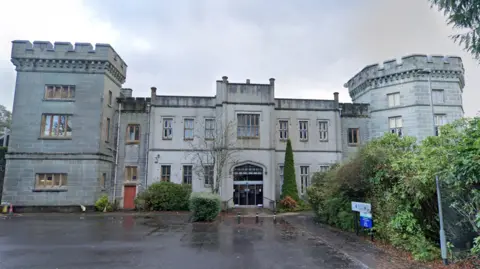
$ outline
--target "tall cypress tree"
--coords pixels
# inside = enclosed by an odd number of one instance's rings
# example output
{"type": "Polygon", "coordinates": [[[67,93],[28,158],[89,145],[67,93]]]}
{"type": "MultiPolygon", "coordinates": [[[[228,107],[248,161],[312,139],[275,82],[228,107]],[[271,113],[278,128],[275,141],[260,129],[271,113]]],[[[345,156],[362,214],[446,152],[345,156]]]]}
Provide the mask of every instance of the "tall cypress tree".
{"type": "Polygon", "coordinates": [[[287,142],[285,157],[284,166],[284,181],[282,187],[281,199],[283,199],[288,196],[289,196],[296,201],[299,202],[298,190],[296,181],[293,152],[290,139],[288,139],[287,142]]]}

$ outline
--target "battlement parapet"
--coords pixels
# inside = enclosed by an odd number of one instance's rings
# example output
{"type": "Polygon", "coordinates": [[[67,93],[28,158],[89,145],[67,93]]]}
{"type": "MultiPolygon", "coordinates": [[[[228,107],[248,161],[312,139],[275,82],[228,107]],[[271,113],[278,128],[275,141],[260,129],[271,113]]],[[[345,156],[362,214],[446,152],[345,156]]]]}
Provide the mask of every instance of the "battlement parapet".
{"type": "Polygon", "coordinates": [[[11,58],[18,71],[39,71],[56,69],[61,72],[101,72],[106,71],[121,84],[125,81],[127,70],[127,65],[110,45],[97,43],[95,47],[90,43],[76,43],[73,45],[69,42],[56,42],[52,45],[50,41],[34,41],[33,44],[29,41],[23,40],[13,40],[12,45],[11,58]]]}
{"type": "Polygon", "coordinates": [[[125,112],[139,112],[143,113],[148,111],[148,106],[151,102],[151,98],[139,97],[118,97],[116,102],[122,105],[121,109],[122,113],[125,112]]]}
{"type": "Polygon", "coordinates": [[[365,67],[345,84],[344,87],[348,88],[351,97],[353,98],[370,86],[378,86],[378,84],[401,79],[417,74],[422,70],[429,69],[431,72],[432,77],[458,78],[463,89],[464,85],[464,69],[462,59],[457,56],[427,55],[421,54],[414,54],[405,56],[398,60],[397,59],[387,60],[380,64],[373,64],[365,67]]]}
{"type": "Polygon", "coordinates": [[[369,117],[370,115],[369,108],[369,104],[359,103],[339,103],[339,107],[341,111],[341,117],[369,117]]]}

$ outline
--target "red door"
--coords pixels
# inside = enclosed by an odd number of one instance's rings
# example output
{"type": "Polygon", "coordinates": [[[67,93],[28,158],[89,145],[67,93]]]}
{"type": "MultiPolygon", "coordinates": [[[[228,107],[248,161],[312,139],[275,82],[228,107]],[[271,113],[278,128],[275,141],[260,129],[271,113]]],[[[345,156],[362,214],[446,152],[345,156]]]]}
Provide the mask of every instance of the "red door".
{"type": "Polygon", "coordinates": [[[136,186],[125,186],[124,189],[124,209],[135,209],[134,198],[135,200],[136,192],[136,186]]]}

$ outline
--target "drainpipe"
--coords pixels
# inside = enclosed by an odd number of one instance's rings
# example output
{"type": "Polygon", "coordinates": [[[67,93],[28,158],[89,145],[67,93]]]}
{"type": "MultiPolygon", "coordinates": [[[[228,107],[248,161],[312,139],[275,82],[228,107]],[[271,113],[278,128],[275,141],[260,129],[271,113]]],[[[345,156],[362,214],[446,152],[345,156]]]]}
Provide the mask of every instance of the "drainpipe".
{"type": "Polygon", "coordinates": [[[120,101],[119,106],[118,120],[117,129],[117,135],[115,161],[115,171],[114,180],[113,197],[113,201],[115,204],[116,198],[117,178],[118,168],[118,159],[119,151],[118,153],[119,147],[120,134],[121,116],[121,107],[122,103],[120,101]]]}
{"type": "Polygon", "coordinates": [[[146,153],[145,160],[146,160],[145,167],[145,189],[149,188],[148,187],[148,173],[149,155],[149,146],[150,128],[150,120],[151,104],[148,104],[147,102],[147,131],[145,135],[146,140],[145,155],[146,153]]]}

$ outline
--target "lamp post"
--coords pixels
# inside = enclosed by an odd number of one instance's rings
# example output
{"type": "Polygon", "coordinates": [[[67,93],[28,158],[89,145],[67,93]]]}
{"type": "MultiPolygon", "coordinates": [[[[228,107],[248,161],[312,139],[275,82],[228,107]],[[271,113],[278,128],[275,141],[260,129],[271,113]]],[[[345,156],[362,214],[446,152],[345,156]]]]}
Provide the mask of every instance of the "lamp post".
{"type": "MultiPolygon", "coordinates": [[[[441,201],[441,193],[438,175],[436,177],[436,183],[437,199],[439,214],[440,232],[439,230],[440,236],[441,255],[444,264],[448,266],[447,252],[446,237],[444,227],[443,213],[441,201]]],[[[432,88],[431,77],[431,73],[432,73],[431,69],[424,69],[417,72],[419,74],[423,74],[428,75],[428,83],[430,99],[430,104],[432,116],[433,132],[434,137],[437,135],[437,131],[435,127],[435,118],[433,100],[432,88]]]]}

